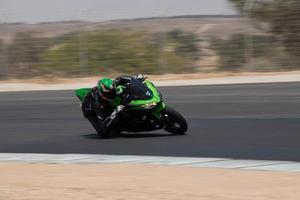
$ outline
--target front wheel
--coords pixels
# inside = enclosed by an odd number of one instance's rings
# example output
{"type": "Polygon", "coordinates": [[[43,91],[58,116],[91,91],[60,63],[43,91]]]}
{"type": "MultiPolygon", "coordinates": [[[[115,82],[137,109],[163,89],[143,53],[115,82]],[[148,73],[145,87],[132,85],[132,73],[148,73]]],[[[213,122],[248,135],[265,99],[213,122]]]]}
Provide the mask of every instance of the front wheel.
{"type": "Polygon", "coordinates": [[[186,121],[182,115],[173,109],[169,107],[166,107],[162,114],[164,119],[166,122],[166,127],[164,128],[166,131],[176,135],[181,135],[185,134],[188,128],[187,122],[186,121]]]}

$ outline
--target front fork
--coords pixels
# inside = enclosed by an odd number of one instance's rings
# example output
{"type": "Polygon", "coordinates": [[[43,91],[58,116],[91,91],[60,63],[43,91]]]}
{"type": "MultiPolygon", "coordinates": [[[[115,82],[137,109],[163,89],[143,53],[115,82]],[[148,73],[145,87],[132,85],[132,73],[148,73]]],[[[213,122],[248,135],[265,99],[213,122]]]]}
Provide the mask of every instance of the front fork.
{"type": "Polygon", "coordinates": [[[165,127],[169,126],[169,123],[167,118],[163,112],[166,107],[165,103],[163,102],[161,102],[157,107],[153,109],[152,115],[153,117],[162,128],[167,128],[165,127]]]}
{"type": "Polygon", "coordinates": [[[158,104],[152,111],[152,113],[151,113],[154,118],[158,120],[161,120],[161,113],[165,108],[166,107],[165,103],[162,102],[158,104]]]}

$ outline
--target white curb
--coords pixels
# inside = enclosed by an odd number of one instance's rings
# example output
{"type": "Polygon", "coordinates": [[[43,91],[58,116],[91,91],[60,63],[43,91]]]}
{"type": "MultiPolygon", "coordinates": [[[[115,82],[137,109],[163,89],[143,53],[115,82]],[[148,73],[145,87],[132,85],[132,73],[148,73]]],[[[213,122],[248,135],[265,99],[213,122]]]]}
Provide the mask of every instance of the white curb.
{"type": "Polygon", "coordinates": [[[153,164],[173,166],[183,166],[203,168],[212,168],[235,169],[247,170],[264,171],[298,172],[300,172],[300,162],[280,161],[258,160],[245,160],[222,158],[206,158],[172,157],[150,156],[137,156],[107,155],[85,154],[38,154],[16,153],[0,153],[0,162],[14,162],[37,163],[46,163],[63,164],[67,163],[78,164],[86,164],[129,163],[136,163],[153,164]]]}

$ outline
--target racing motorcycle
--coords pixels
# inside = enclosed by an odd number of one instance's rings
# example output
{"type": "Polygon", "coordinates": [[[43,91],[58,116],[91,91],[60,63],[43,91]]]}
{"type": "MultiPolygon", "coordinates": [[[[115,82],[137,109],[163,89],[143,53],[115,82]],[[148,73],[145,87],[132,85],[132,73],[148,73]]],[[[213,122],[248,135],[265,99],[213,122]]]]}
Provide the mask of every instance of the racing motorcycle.
{"type": "MultiPolygon", "coordinates": [[[[145,132],[163,129],[168,132],[177,135],[181,135],[185,134],[188,128],[188,125],[184,117],[179,113],[164,103],[162,94],[156,86],[152,82],[147,80],[139,81],[133,79],[127,84],[126,91],[134,97],[132,99],[126,108],[125,111],[118,114],[118,122],[114,126],[113,130],[118,130],[119,133],[124,132],[145,132]]],[[[83,102],[86,96],[91,92],[92,88],[82,88],[75,90],[75,93],[81,102],[83,102]]],[[[115,109],[121,102],[121,97],[117,96],[109,104],[115,109]]],[[[109,130],[104,130],[102,131],[98,131],[98,135],[103,138],[109,137],[109,130]]]]}

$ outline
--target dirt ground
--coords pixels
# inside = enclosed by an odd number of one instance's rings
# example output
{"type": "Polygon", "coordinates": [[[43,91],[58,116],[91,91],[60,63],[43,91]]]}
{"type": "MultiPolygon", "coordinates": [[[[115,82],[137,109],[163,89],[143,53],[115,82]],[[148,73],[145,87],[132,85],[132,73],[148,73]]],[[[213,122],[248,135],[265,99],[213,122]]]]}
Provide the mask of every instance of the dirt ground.
{"type": "MultiPolygon", "coordinates": [[[[151,75],[145,75],[149,80],[156,81],[181,80],[204,79],[216,78],[233,77],[264,76],[270,76],[291,75],[295,75],[300,74],[300,71],[291,71],[289,72],[235,72],[222,72],[200,73],[178,74],[151,75]]],[[[97,82],[101,76],[93,76],[82,78],[64,78],[52,76],[43,76],[45,77],[40,77],[29,79],[14,79],[4,80],[0,81],[0,83],[24,83],[45,84],[63,84],[87,82],[97,82]]],[[[108,77],[116,77],[121,74],[113,74],[108,77]]]]}
{"type": "Polygon", "coordinates": [[[217,169],[204,169],[188,167],[176,167],[135,164],[91,164],[87,165],[79,164],[40,164],[6,163],[1,162],[0,165],[0,200],[87,200],[99,199],[116,200],[161,200],[267,200],[295,200],[300,199],[300,173],[265,172],[259,171],[229,170],[217,169]]]}

